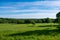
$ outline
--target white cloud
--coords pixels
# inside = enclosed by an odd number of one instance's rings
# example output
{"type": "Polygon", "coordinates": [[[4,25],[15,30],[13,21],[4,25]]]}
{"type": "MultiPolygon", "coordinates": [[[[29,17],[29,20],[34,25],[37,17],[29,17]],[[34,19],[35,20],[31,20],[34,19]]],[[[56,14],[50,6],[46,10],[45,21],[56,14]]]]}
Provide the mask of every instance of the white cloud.
{"type": "Polygon", "coordinates": [[[56,13],[60,11],[60,10],[7,10],[3,12],[2,10],[0,13],[10,13],[8,12],[15,13],[56,13]]]}
{"type": "Polygon", "coordinates": [[[8,3],[3,6],[0,6],[0,8],[4,8],[2,9],[3,11],[0,10],[0,14],[2,13],[4,13],[2,14],[7,13],[6,15],[1,15],[0,17],[9,17],[13,18],[11,17],[16,18],[42,18],[46,17],[55,18],[56,13],[60,11],[60,1],[38,1],[34,2],[20,2],[8,3]],[[13,12],[14,14],[15,15],[12,15],[13,12]],[[7,10],[5,10],[6,7],[7,10]],[[24,14],[19,14],[22,13],[24,14]],[[10,8],[12,9],[9,9],[10,8]],[[15,14],[15,13],[16,13],[17,14],[15,14]],[[27,14],[26,15],[26,13],[27,13],[27,14]],[[10,13],[11,13],[11,14],[10,14],[10,13]]]}
{"type": "MultiPolygon", "coordinates": [[[[6,15],[2,14],[4,15],[0,15],[0,17],[13,18],[46,18],[47,17],[52,18],[56,18],[56,12],[57,14],[60,10],[13,10],[9,11],[2,12],[4,13],[8,13],[6,15]],[[9,13],[14,13],[12,14],[9,13]],[[20,15],[20,13],[21,13],[21,14],[20,15]]],[[[1,13],[1,12],[0,11],[0,13],[1,13]]]]}
{"type": "Polygon", "coordinates": [[[60,10],[13,10],[10,12],[36,12],[39,13],[37,12],[44,13],[52,13],[59,12],[60,10]]]}
{"type": "Polygon", "coordinates": [[[60,6],[60,1],[36,1],[34,2],[18,2],[17,4],[17,1],[15,5],[12,6],[21,6],[32,5],[44,5],[55,6],[60,6]]]}
{"type": "Polygon", "coordinates": [[[57,14],[53,13],[52,14],[44,13],[46,14],[42,13],[41,14],[39,13],[35,14],[19,14],[11,15],[7,15],[1,16],[0,14],[0,17],[9,18],[38,18],[36,19],[40,18],[44,18],[48,17],[51,18],[55,18],[55,15],[57,14]]]}
{"type": "Polygon", "coordinates": [[[60,6],[60,1],[39,1],[41,2],[37,1],[39,2],[34,2],[34,5],[41,5],[52,6],[60,6]]]}

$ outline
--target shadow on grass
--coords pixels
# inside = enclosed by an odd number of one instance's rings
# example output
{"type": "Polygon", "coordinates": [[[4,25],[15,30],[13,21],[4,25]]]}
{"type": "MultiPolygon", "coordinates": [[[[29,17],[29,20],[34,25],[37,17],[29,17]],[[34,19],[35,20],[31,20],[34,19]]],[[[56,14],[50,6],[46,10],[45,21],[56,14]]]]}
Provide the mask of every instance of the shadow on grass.
{"type": "Polygon", "coordinates": [[[50,35],[54,36],[60,33],[60,30],[58,29],[54,29],[56,30],[41,30],[29,31],[21,33],[10,34],[6,36],[24,36],[35,35],[50,35]]]}

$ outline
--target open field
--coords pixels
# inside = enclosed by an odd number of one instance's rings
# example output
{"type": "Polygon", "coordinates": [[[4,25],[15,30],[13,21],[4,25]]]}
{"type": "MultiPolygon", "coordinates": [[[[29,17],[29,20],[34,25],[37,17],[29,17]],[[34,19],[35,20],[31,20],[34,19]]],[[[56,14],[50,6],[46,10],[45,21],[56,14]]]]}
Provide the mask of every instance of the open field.
{"type": "Polygon", "coordinates": [[[34,25],[32,24],[0,24],[0,40],[60,40],[60,29],[57,28],[57,25],[59,24],[55,23],[38,23],[34,25]]]}

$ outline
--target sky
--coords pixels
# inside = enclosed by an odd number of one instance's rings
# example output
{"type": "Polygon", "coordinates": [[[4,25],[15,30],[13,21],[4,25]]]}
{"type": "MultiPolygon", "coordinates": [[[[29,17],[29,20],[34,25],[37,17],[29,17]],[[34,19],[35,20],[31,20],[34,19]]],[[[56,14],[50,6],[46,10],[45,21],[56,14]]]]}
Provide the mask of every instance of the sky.
{"type": "Polygon", "coordinates": [[[60,0],[0,0],[0,17],[3,18],[37,18],[35,19],[42,18],[48,18],[46,17],[52,18],[56,18],[56,14],[60,11],[60,0]]]}

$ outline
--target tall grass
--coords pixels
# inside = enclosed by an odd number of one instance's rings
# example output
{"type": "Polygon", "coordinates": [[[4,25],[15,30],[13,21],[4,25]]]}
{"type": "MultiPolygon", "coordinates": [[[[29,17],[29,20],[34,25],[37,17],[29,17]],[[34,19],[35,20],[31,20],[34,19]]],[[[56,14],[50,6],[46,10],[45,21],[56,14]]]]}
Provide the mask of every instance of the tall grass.
{"type": "Polygon", "coordinates": [[[45,23],[40,23],[42,24],[38,23],[34,25],[33,26],[35,27],[32,27],[32,24],[0,24],[0,40],[60,40],[60,30],[58,28],[57,30],[57,25],[59,24],[55,23],[47,23],[49,24],[45,23]],[[53,26],[54,27],[51,26],[52,24],[53,26]]]}

